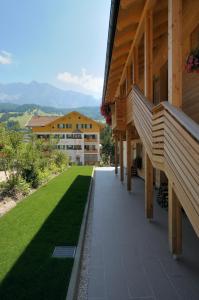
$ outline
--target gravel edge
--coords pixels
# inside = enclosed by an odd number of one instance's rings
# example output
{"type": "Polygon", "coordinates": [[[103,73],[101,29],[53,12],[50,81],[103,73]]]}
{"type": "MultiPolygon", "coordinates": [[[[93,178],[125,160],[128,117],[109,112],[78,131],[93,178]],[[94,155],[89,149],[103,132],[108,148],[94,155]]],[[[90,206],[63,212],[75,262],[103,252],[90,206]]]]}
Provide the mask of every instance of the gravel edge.
{"type": "Polygon", "coordinates": [[[93,183],[92,196],[90,200],[90,206],[89,210],[88,217],[86,232],[84,245],[80,273],[79,285],[77,295],[77,300],[87,300],[88,298],[88,292],[89,272],[90,253],[91,245],[92,234],[93,214],[94,200],[95,180],[93,183]]]}

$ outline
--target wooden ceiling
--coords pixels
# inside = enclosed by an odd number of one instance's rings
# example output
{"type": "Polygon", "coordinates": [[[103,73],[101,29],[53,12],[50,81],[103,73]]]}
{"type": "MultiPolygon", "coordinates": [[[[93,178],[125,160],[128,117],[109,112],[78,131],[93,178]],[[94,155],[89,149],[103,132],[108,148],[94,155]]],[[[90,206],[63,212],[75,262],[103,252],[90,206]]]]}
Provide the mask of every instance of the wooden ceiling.
{"type": "Polygon", "coordinates": [[[116,88],[119,83],[125,63],[129,53],[139,22],[145,2],[145,0],[120,0],[120,4],[115,35],[115,37],[112,51],[112,55],[109,72],[109,75],[107,84],[106,97],[105,97],[108,102],[110,102],[114,99],[114,95],[116,88]]]}
{"type": "MultiPolygon", "coordinates": [[[[120,4],[117,21],[114,41],[113,45],[112,54],[109,71],[109,75],[107,81],[107,86],[105,96],[105,102],[114,102],[115,94],[121,79],[127,59],[129,59],[129,53],[133,43],[144,8],[147,0],[120,0],[120,4]]],[[[159,45],[159,41],[164,34],[167,33],[168,23],[167,24],[168,18],[167,6],[168,2],[165,0],[158,0],[154,8],[154,49],[159,45]]]]}

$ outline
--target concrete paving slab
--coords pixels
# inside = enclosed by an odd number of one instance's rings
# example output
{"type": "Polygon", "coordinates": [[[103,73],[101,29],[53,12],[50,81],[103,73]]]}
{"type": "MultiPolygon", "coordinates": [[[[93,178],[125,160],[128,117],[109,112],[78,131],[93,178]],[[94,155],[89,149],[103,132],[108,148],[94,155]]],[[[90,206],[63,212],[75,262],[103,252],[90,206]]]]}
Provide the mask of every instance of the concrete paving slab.
{"type": "Polygon", "coordinates": [[[154,219],[151,223],[145,218],[144,205],[144,180],[137,178],[133,178],[132,184],[133,192],[127,192],[125,183],[121,184],[118,176],[114,174],[114,168],[96,168],[93,209],[91,227],[90,256],[88,266],[89,271],[88,290],[88,300],[128,300],[132,299],[137,300],[176,300],[180,299],[199,300],[199,240],[194,231],[187,218],[184,215],[183,222],[183,256],[177,261],[173,259],[169,251],[168,240],[168,232],[167,221],[168,215],[167,211],[163,209],[154,201],[154,219]]]}

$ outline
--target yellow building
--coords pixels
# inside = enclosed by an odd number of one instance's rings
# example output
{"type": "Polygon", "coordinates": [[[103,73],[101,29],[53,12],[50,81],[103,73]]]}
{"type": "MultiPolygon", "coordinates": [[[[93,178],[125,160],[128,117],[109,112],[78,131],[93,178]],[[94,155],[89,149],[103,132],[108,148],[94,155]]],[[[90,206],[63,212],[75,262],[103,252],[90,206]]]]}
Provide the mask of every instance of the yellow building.
{"type": "Polygon", "coordinates": [[[100,131],[103,127],[103,125],[75,111],[63,116],[33,116],[27,125],[38,138],[49,138],[50,136],[59,140],[56,146],[59,150],[67,152],[72,162],[76,162],[78,164],[94,164],[100,161],[100,151],[99,147],[100,141],[100,131]]]}

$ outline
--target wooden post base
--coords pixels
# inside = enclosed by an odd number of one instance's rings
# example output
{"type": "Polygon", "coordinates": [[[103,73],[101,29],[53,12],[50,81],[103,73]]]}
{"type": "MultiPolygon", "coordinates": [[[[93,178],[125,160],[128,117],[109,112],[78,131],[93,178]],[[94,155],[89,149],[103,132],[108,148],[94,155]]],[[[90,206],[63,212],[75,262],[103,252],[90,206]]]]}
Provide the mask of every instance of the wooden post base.
{"type": "Polygon", "coordinates": [[[119,137],[115,136],[115,173],[117,176],[118,172],[118,138],[119,137]]]}
{"type": "Polygon", "coordinates": [[[145,153],[145,212],[146,218],[151,219],[153,219],[153,167],[151,162],[147,153],[145,153]]]}
{"type": "Polygon", "coordinates": [[[182,210],[181,205],[173,189],[172,184],[173,183],[169,183],[168,190],[168,202],[169,200],[168,207],[168,217],[169,237],[169,244],[170,250],[174,257],[178,257],[182,252],[182,210]]]}
{"type": "Polygon", "coordinates": [[[131,171],[132,161],[132,157],[131,140],[131,127],[129,126],[127,126],[126,134],[127,148],[126,146],[127,154],[127,190],[130,191],[131,191],[131,171]]]}
{"type": "Polygon", "coordinates": [[[123,157],[123,140],[122,133],[120,133],[120,179],[122,183],[124,180],[124,172],[123,157]]]}

